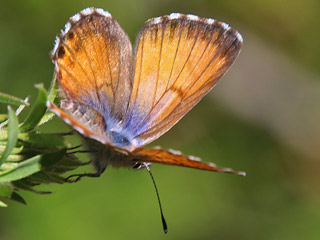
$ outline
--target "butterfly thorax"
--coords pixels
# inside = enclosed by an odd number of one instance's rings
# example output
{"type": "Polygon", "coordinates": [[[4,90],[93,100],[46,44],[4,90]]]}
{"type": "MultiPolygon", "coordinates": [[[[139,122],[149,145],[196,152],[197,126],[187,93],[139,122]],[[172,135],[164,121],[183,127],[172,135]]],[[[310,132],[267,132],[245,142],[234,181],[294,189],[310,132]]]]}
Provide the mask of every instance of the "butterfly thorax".
{"type": "Polygon", "coordinates": [[[91,159],[93,164],[98,172],[103,172],[106,168],[106,167],[110,165],[113,167],[118,168],[122,167],[133,168],[136,164],[131,155],[129,155],[127,151],[122,151],[119,149],[115,149],[111,146],[102,144],[101,143],[90,138],[84,137],[83,136],[83,141],[84,149],[88,150],[91,159]]]}
{"type": "Polygon", "coordinates": [[[115,131],[111,131],[110,134],[112,137],[113,142],[112,140],[112,142],[116,145],[121,146],[127,146],[131,144],[129,140],[126,136],[121,134],[121,133],[115,131]]]}

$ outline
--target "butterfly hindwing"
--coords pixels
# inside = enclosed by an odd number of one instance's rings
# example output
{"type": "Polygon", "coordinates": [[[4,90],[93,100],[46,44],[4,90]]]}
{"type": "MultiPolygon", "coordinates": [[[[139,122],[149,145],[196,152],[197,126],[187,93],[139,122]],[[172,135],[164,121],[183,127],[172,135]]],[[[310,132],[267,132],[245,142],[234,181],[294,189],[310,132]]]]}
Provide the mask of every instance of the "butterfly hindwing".
{"type": "Polygon", "coordinates": [[[245,175],[245,172],[238,172],[228,168],[221,168],[212,163],[206,163],[202,162],[199,158],[192,156],[184,156],[178,151],[171,150],[167,151],[159,148],[152,149],[136,148],[133,153],[134,159],[139,162],[145,162],[162,164],[167,165],[171,165],[180,166],[199,169],[204,170],[219,172],[230,173],[238,175],[245,175]]]}
{"type": "MultiPolygon", "coordinates": [[[[98,141],[106,144],[105,140],[103,139],[103,135],[99,134],[99,133],[101,129],[98,125],[89,124],[85,122],[80,122],[78,118],[77,119],[77,115],[69,114],[68,111],[63,111],[54,104],[48,101],[47,103],[47,107],[53,112],[67,123],[67,124],[71,126],[77,131],[81,134],[87,137],[89,137],[98,141]]],[[[93,122],[96,117],[90,120],[93,122]]],[[[96,119],[100,120],[98,115],[96,119]]]]}
{"type": "Polygon", "coordinates": [[[137,39],[133,87],[126,119],[126,127],[133,133],[136,146],[142,146],[156,139],[167,131],[178,121],[215,86],[218,81],[231,65],[239,53],[242,45],[241,35],[226,24],[210,19],[202,19],[192,15],[173,14],[147,21],[137,39]]]}

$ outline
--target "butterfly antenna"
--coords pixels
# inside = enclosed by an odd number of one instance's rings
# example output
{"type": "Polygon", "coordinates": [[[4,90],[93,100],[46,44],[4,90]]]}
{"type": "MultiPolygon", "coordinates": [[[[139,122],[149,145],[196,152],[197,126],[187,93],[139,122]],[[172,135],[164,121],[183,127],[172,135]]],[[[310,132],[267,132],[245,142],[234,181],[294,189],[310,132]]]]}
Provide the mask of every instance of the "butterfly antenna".
{"type": "Polygon", "coordinates": [[[164,215],[162,209],[161,203],[158,191],[156,184],[150,169],[148,165],[145,163],[144,162],[144,167],[146,168],[149,173],[154,185],[156,192],[159,206],[160,210],[162,223],[164,232],[166,234],[168,231],[166,220],[165,221],[164,215]]]}

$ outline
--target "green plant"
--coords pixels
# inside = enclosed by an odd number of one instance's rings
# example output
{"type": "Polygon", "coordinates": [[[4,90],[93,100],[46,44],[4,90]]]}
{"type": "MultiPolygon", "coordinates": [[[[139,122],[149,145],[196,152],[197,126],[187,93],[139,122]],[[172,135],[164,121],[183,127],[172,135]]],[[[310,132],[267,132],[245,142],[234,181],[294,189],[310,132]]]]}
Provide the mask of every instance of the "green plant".
{"type": "Polygon", "coordinates": [[[8,205],[2,200],[11,199],[26,204],[25,200],[18,194],[19,190],[25,190],[43,194],[51,193],[47,191],[38,191],[35,187],[42,184],[57,183],[64,183],[65,179],[62,174],[85,164],[76,158],[72,153],[68,152],[69,148],[68,142],[65,138],[65,134],[57,133],[46,133],[40,130],[39,127],[51,120],[54,116],[52,112],[47,112],[46,101],[48,100],[53,101],[56,95],[54,81],[48,95],[42,84],[35,85],[39,92],[37,98],[26,118],[19,123],[18,115],[26,108],[31,108],[28,99],[24,100],[0,92],[0,103],[8,104],[8,114],[0,114],[0,206],[5,207],[8,205]],[[15,111],[11,105],[17,106],[15,111]]]}

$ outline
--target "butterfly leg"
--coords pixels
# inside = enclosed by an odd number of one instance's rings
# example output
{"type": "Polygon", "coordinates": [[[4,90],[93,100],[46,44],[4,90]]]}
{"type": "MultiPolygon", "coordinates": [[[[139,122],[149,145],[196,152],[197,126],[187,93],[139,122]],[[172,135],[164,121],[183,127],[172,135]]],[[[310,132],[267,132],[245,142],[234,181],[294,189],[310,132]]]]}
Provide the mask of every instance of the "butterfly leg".
{"type": "Polygon", "coordinates": [[[100,177],[103,172],[105,171],[106,167],[102,168],[101,167],[97,167],[97,172],[93,173],[74,174],[69,176],[65,179],[65,182],[71,182],[69,183],[77,182],[83,177],[100,177]],[[71,179],[74,178],[76,179],[71,179]]]}
{"type": "Polygon", "coordinates": [[[137,162],[131,167],[134,169],[138,169],[138,170],[142,169],[147,168],[151,165],[151,163],[141,162],[137,162]]]}

